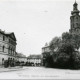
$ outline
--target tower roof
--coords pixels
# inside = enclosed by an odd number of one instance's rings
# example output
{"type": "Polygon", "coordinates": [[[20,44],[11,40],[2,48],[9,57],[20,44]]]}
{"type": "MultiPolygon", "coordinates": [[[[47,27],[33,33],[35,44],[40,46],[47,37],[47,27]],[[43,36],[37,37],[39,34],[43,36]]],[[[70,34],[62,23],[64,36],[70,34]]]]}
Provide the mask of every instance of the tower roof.
{"type": "Polygon", "coordinates": [[[75,1],[74,5],[73,3],[74,7],[76,5],[78,5],[76,1],[76,0],[75,1]]]}
{"type": "Polygon", "coordinates": [[[76,12],[76,14],[79,14],[79,11],[77,6],[79,5],[77,3],[76,0],[75,1],[73,5],[73,11],[71,13],[73,16],[76,12]]]}
{"type": "Polygon", "coordinates": [[[73,10],[78,10],[77,7],[78,4],[77,4],[76,0],[75,1],[75,3],[73,5],[73,10]]]}

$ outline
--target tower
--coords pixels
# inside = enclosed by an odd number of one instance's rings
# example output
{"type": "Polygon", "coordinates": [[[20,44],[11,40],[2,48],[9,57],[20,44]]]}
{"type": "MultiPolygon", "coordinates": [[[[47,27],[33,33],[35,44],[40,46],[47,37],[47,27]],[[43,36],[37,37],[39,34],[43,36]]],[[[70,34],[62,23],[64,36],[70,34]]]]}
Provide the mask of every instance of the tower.
{"type": "Polygon", "coordinates": [[[70,22],[70,33],[72,33],[75,34],[73,33],[80,34],[80,17],[78,7],[78,5],[75,0],[75,3],[73,5],[73,11],[71,11],[70,22]]]}

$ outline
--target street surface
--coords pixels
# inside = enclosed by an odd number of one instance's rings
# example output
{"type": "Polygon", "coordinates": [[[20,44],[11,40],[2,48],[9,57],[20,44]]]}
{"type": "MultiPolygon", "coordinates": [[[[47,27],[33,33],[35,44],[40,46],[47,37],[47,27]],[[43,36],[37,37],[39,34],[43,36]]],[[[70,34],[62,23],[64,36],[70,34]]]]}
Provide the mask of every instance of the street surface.
{"type": "Polygon", "coordinates": [[[80,70],[70,70],[66,69],[68,70],[62,69],[57,69],[51,68],[37,67],[24,67],[24,69],[19,70],[15,71],[5,72],[1,72],[0,75],[0,79],[80,79],[80,70]]]}

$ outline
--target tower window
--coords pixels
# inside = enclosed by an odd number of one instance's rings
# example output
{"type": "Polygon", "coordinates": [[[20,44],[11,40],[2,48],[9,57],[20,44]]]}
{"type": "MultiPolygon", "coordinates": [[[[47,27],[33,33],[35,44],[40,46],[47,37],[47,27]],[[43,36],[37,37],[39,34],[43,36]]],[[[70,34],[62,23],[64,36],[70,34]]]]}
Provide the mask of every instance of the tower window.
{"type": "Polygon", "coordinates": [[[74,25],[73,23],[73,27],[74,29],[74,25]]]}
{"type": "Polygon", "coordinates": [[[71,19],[71,24],[72,22],[72,17],[71,19]]]}
{"type": "Polygon", "coordinates": [[[78,17],[76,17],[76,21],[78,21],[78,17]]]}
{"type": "Polygon", "coordinates": [[[78,17],[75,18],[78,19],[78,17]]]}
{"type": "Polygon", "coordinates": [[[78,23],[76,23],[76,27],[78,27],[78,23]]]}

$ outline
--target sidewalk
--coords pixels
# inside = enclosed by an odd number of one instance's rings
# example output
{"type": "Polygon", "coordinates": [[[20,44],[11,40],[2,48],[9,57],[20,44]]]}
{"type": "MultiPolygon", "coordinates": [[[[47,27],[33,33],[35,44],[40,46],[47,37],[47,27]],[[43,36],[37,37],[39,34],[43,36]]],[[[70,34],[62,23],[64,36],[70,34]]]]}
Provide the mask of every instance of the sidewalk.
{"type": "Polygon", "coordinates": [[[9,68],[0,67],[0,73],[3,72],[7,72],[20,70],[26,69],[26,67],[18,66],[14,67],[7,67],[9,68]]]}

